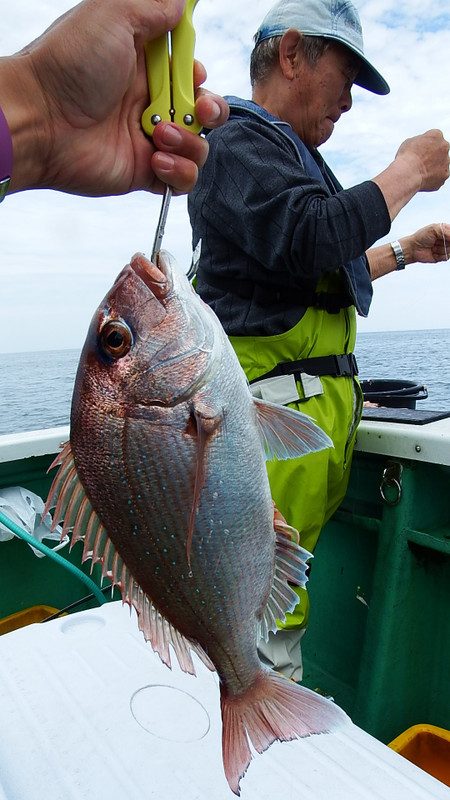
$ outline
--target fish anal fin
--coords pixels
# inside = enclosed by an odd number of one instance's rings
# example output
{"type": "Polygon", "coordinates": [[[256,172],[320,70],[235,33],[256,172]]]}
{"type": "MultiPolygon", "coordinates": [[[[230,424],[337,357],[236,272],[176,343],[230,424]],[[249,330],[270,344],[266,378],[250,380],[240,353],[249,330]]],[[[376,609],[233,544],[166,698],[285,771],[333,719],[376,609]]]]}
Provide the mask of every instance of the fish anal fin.
{"type": "Polygon", "coordinates": [[[196,402],[191,411],[191,417],[188,424],[188,432],[195,437],[197,445],[196,452],[196,462],[194,486],[193,500],[190,514],[186,546],[187,560],[190,569],[191,564],[190,561],[192,542],[195,525],[196,515],[200,502],[200,498],[204,483],[206,471],[207,448],[210,440],[215,434],[220,427],[223,421],[223,413],[218,414],[205,403],[200,402],[196,402]]]}
{"type": "Polygon", "coordinates": [[[292,612],[300,599],[290,584],[304,588],[308,579],[307,575],[308,561],[314,556],[298,544],[299,538],[298,531],[290,526],[278,510],[274,506],[274,527],[276,538],[274,575],[272,587],[263,615],[260,626],[260,634],[263,639],[268,640],[269,631],[275,632],[277,628],[277,620],[285,621],[286,613],[292,612]]]}
{"type": "Polygon", "coordinates": [[[300,457],[309,453],[332,447],[333,443],[326,433],[307,415],[294,409],[253,398],[256,408],[262,442],[267,460],[275,459],[282,460],[300,457]]]}
{"type": "Polygon", "coordinates": [[[258,753],[262,753],[275,741],[286,741],[311,735],[331,732],[350,721],[346,713],[331,701],[318,694],[280,676],[274,672],[261,670],[253,684],[244,692],[237,696],[228,695],[225,684],[221,684],[222,736],[222,750],[225,775],[232,791],[239,796],[240,792],[240,781],[247,769],[252,758],[249,742],[258,753]]]}
{"type": "Polygon", "coordinates": [[[109,537],[106,529],[92,506],[78,477],[70,445],[66,443],[54,463],[59,469],[52,483],[43,514],[45,516],[55,505],[54,526],[61,520],[64,529],[71,537],[71,545],[80,540],[84,541],[82,561],[92,559],[93,564],[100,562],[102,569],[102,577],[111,581],[112,589],[116,586],[120,589],[123,602],[135,608],[138,616],[138,626],[153,649],[167,666],[171,667],[170,646],[172,647],[182,670],[192,674],[196,674],[190,651],[194,651],[210,670],[216,669],[200,645],[186,639],[160,613],[152,601],[143,591],[133,576],[109,537]]]}

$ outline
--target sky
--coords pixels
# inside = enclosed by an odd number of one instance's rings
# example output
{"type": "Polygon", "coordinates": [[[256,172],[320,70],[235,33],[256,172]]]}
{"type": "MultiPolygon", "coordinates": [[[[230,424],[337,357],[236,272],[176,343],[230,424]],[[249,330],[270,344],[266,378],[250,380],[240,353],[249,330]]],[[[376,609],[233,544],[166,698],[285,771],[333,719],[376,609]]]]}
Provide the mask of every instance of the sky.
{"type": "MultiPolygon", "coordinates": [[[[0,305],[1,323],[0,353],[82,347],[91,316],[121,269],[136,251],[150,253],[162,198],[142,192],[127,196],[96,199],[76,197],[41,189],[7,196],[0,209],[0,305]]],[[[381,98],[355,86],[353,93],[353,109],[342,116],[330,140],[320,150],[345,189],[377,175],[393,160],[402,140],[436,127],[450,138],[450,100],[447,57],[450,50],[450,13],[448,0],[355,0],[363,26],[365,53],[390,84],[391,94],[381,98]]],[[[208,70],[207,88],[219,93],[250,97],[248,67],[253,35],[274,0],[246,3],[241,0],[199,0],[194,16],[197,37],[196,54],[208,70]]],[[[368,319],[358,321],[359,332],[449,327],[450,262],[436,265],[409,265],[404,272],[391,274],[374,283],[374,298],[368,319]]],[[[11,55],[41,33],[54,19],[75,4],[70,0],[16,0],[12,5],[1,0],[0,55],[11,55]]],[[[418,194],[398,215],[385,242],[400,238],[432,222],[450,222],[450,180],[439,192],[418,194]]],[[[185,198],[173,198],[163,244],[186,270],[191,261],[191,235],[185,198]]]]}

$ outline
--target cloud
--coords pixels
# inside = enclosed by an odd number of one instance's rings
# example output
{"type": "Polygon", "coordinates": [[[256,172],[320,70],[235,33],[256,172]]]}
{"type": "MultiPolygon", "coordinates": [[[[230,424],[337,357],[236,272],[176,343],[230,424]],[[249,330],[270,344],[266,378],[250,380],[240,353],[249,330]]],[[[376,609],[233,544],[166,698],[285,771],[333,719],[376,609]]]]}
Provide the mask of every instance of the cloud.
{"type": "MultiPolygon", "coordinates": [[[[0,270],[3,327],[0,352],[60,347],[81,348],[92,313],[117,274],[137,249],[150,253],[161,199],[144,193],[118,198],[88,199],[46,191],[34,191],[8,197],[0,208],[2,247],[0,270]]],[[[448,101],[448,53],[450,49],[450,19],[447,0],[367,0],[357,3],[362,18],[366,54],[392,86],[390,95],[380,98],[355,86],[353,109],[339,121],[333,136],[322,151],[343,185],[350,186],[377,175],[392,161],[402,140],[436,127],[450,135],[450,105],[448,101]]],[[[197,56],[208,67],[208,86],[221,93],[249,96],[248,62],[254,33],[273,0],[249,4],[236,0],[228,0],[226,6],[218,0],[201,0],[196,7],[197,56]]],[[[403,274],[389,276],[375,283],[375,297],[369,319],[360,323],[361,330],[448,327],[448,310],[444,299],[448,296],[450,274],[447,265],[410,266],[403,274]]],[[[29,0],[18,0],[8,8],[4,3],[0,36],[0,53],[7,55],[39,35],[59,15],[72,6],[71,0],[34,1],[32,14],[29,0]]],[[[398,238],[430,222],[448,220],[450,189],[447,185],[437,193],[418,194],[395,220],[389,239],[398,238]]],[[[172,201],[163,245],[187,268],[191,257],[191,236],[184,197],[172,201]]]]}

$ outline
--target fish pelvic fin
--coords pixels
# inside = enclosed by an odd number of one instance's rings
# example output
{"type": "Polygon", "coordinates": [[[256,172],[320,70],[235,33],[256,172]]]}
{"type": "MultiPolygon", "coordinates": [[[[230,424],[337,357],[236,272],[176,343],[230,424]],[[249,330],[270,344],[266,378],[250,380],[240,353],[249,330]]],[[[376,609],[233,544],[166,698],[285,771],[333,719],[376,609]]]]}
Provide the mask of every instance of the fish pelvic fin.
{"type": "Polygon", "coordinates": [[[309,453],[332,447],[333,443],[329,436],[307,415],[289,407],[283,406],[253,398],[255,404],[261,439],[267,460],[277,459],[282,460],[300,457],[309,453]]]}
{"type": "Polygon", "coordinates": [[[214,665],[199,644],[184,637],[159,611],[151,599],[142,589],[116,549],[99,517],[93,507],[78,476],[70,443],[66,442],[49,469],[60,466],[50,489],[43,513],[43,517],[54,507],[52,530],[56,528],[58,521],[62,523],[62,539],[67,533],[71,538],[70,548],[80,540],[84,542],[81,562],[91,559],[91,573],[95,563],[101,563],[102,583],[105,578],[111,582],[111,592],[116,585],[121,593],[123,604],[127,604],[136,610],[139,629],[163,662],[171,669],[171,647],[175,654],[181,669],[190,674],[195,675],[195,669],[191,654],[192,650],[211,671],[215,670],[214,665]]]}
{"type": "Polygon", "coordinates": [[[277,620],[285,621],[286,613],[291,613],[299,601],[299,597],[290,584],[304,588],[308,580],[307,574],[308,560],[314,556],[298,544],[299,535],[296,529],[288,525],[278,510],[274,507],[274,528],[276,536],[274,577],[271,592],[260,623],[260,635],[266,642],[269,637],[269,631],[276,632],[277,628],[277,620]]]}
{"type": "Polygon", "coordinates": [[[252,749],[262,754],[274,741],[287,741],[312,735],[332,732],[341,726],[351,721],[341,708],[328,699],[269,670],[261,670],[253,684],[242,695],[234,696],[229,695],[225,685],[221,683],[222,739],[222,752],[225,775],[231,789],[236,795],[240,796],[240,781],[244,775],[253,756],[252,749]]]}
{"type": "Polygon", "coordinates": [[[192,410],[192,416],[194,423],[197,446],[196,464],[193,501],[190,514],[186,545],[187,562],[190,570],[191,566],[190,558],[197,511],[200,503],[201,494],[205,479],[206,469],[207,450],[209,441],[220,427],[223,419],[222,415],[216,413],[203,403],[197,401],[192,410]]]}

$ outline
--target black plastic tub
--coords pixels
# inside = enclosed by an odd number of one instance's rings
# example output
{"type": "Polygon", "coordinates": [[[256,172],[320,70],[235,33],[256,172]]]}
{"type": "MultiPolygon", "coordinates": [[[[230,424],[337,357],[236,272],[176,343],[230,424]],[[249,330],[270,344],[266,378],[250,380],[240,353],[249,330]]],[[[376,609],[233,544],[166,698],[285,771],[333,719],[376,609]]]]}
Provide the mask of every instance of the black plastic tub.
{"type": "Polygon", "coordinates": [[[361,386],[365,400],[390,408],[403,408],[416,409],[416,401],[425,399],[429,396],[426,387],[413,381],[399,380],[383,380],[361,380],[361,386]]]}

